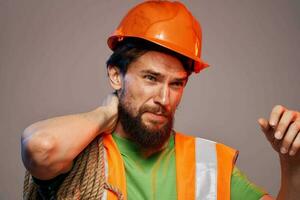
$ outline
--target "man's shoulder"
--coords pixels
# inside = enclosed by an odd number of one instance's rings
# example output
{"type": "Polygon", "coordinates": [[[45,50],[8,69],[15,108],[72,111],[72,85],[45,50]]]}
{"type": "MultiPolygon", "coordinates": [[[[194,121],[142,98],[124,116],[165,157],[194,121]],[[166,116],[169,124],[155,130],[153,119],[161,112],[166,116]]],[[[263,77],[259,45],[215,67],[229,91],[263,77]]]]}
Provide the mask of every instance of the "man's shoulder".
{"type": "Polygon", "coordinates": [[[224,144],[220,142],[208,139],[193,135],[180,132],[176,132],[175,135],[176,139],[177,138],[188,140],[193,140],[200,141],[213,144],[219,144],[227,146],[227,145],[224,144]]]}
{"type": "Polygon", "coordinates": [[[239,151],[235,149],[235,148],[214,140],[206,139],[201,137],[188,134],[180,132],[176,132],[175,137],[177,141],[182,142],[192,142],[201,147],[209,145],[210,146],[215,146],[217,151],[226,151],[232,153],[230,154],[235,154],[236,159],[237,158],[239,151]]]}

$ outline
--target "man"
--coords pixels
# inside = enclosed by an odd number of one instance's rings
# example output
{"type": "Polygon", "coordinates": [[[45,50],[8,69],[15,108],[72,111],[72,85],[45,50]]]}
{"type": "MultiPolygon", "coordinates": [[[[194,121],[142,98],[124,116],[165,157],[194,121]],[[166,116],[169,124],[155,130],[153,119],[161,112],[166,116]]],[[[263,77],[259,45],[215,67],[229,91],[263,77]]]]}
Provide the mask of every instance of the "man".
{"type": "MultiPolygon", "coordinates": [[[[102,106],[90,112],[74,115],[60,117],[38,122],[26,128],[22,136],[22,156],[24,164],[32,176],[34,184],[26,182],[24,198],[65,199],[227,199],[272,199],[264,191],[249,182],[234,165],[237,155],[237,151],[222,144],[177,133],[173,129],[173,117],[191,73],[200,71],[208,66],[201,60],[201,30],[199,24],[183,4],[177,2],[157,1],[149,1],[136,6],[127,14],[115,32],[108,40],[108,45],[114,52],[107,62],[107,70],[110,83],[115,92],[107,97],[102,106]]],[[[271,113],[269,120],[259,119],[260,126],[275,150],[279,153],[282,171],[282,179],[280,191],[277,199],[299,199],[297,193],[300,188],[300,160],[298,150],[300,146],[300,112],[289,110],[282,106],[275,106],[271,113]]]]}

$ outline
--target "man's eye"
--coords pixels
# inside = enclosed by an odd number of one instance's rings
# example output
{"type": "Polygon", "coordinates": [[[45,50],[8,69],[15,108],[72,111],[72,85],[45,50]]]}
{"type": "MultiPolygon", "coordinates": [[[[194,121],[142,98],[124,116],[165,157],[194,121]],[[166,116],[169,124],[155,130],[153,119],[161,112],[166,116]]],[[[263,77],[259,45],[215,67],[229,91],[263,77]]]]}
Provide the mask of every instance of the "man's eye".
{"type": "Polygon", "coordinates": [[[156,77],[155,77],[151,75],[145,75],[144,78],[149,80],[152,81],[156,81],[157,80],[156,77]]]}

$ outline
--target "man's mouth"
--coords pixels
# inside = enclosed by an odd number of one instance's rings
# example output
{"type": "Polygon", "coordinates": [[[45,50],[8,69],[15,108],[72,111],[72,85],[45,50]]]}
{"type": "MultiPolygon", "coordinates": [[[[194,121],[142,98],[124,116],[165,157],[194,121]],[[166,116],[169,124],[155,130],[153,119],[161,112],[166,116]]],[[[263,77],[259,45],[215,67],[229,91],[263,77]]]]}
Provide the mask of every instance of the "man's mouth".
{"type": "Polygon", "coordinates": [[[147,112],[143,113],[146,114],[147,118],[148,118],[152,121],[159,122],[165,122],[168,118],[168,116],[164,114],[160,113],[147,112]]]}

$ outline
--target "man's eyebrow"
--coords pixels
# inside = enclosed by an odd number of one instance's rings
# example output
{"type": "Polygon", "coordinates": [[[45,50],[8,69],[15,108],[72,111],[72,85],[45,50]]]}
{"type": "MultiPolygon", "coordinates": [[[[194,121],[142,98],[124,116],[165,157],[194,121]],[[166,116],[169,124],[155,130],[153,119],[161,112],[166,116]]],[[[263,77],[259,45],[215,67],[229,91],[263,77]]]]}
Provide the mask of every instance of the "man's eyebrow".
{"type": "Polygon", "coordinates": [[[162,74],[161,73],[150,70],[142,70],[141,73],[146,74],[150,74],[156,76],[162,76],[162,74]]]}
{"type": "MultiPolygon", "coordinates": [[[[142,70],[141,73],[144,74],[150,74],[157,77],[163,77],[163,75],[161,73],[150,70],[142,70]]],[[[183,76],[185,77],[174,78],[174,81],[177,82],[187,82],[188,78],[188,76],[183,76]]]]}
{"type": "Polygon", "coordinates": [[[188,76],[186,76],[182,78],[175,78],[174,81],[177,82],[187,82],[188,78],[188,76]]]}

